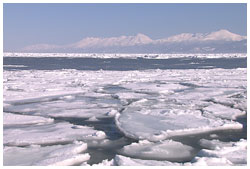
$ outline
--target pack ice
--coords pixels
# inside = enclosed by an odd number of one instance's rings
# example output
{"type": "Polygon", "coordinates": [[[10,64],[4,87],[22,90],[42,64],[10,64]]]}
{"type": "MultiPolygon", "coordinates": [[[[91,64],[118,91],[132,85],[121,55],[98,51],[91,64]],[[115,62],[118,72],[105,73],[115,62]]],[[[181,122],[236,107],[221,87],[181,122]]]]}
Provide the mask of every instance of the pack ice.
{"type": "MultiPolygon", "coordinates": [[[[220,132],[234,130],[241,131],[246,126],[237,119],[246,117],[247,108],[246,103],[246,93],[247,89],[246,78],[246,69],[234,69],[162,70],[124,71],[84,71],[69,69],[65,70],[29,70],[11,71],[3,70],[3,99],[4,119],[3,142],[4,165],[87,165],[88,159],[96,159],[86,152],[91,148],[99,148],[107,150],[116,144],[118,148],[112,162],[117,164],[125,165],[132,161],[132,164],[157,165],[184,165],[179,161],[191,160],[190,164],[200,164],[213,165],[210,158],[217,158],[213,161],[224,159],[225,165],[244,165],[246,161],[229,158],[240,151],[233,151],[234,146],[222,148],[223,154],[217,150],[205,150],[197,151],[197,146],[174,140],[178,137],[189,138],[196,138],[214,134],[220,138],[220,132]],[[114,126],[120,131],[122,136],[116,137],[101,124],[108,121],[114,122],[114,126]],[[135,141],[132,143],[126,143],[127,137],[135,141]],[[88,124],[97,124],[97,128],[88,124]],[[62,155],[61,152],[71,152],[62,155]],[[157,163],[157,159],[162,161],[157,163]]],[[[232,145],[236,145],[237,140],[230,140],[232,145]]],[[[246,157],[246,151],[242,151],[242,158],[246,157]]],[[[110,159],[106,159],[106,164],[111,164],[110,159]]],[[[200,142],[204,145],[204,140],[200,142]]]]}

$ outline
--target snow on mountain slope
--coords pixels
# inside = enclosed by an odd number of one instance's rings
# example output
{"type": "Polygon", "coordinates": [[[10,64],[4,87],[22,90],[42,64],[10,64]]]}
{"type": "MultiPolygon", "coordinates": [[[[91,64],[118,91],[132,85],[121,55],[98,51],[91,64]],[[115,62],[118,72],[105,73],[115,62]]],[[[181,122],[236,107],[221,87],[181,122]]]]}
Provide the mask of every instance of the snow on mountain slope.
{"type": "Polygon", "coordinates": [[[203,41],[204,40],[218,40],[233,41],[240,41],[246,39],[246,36],[242,36],[237,34],[232,33],[227,30],[221,29],[223,30],[216,31],[218,32],[213,32],[204,37],[203,41]]]}
{"type": "Polygon", "coordinates": [[[195,52],[216,53],[220,52],[225,53],[242,53],[246,52],[246,41],[247,37],[232,33],[227,30],[223,29],[218,31],[204,34],[200,33],[183,33],[166,38],[158,39],[154,40],[147,36],[143,34],[139,33],[135,36],[123,36],[106,38],[94,37],[87,37],[77,42],[70,44],[63,45],[43,44],[38,44],[27,46],[20,51],[22,52],[91,52],[89,53],[98,52],[104,52],[115,53],[119,52],[126,53],[141,53],[144,51],[148,52],[148,51],[160,53],[186,53],[195,52]]]}
{"type": "Polygon", "coordinates": [[[161,39],[157,40],[157,43],[171,43],[175,42],[192,41],[201,41],[199,42],[208,41],[241,41],[246,39],[246,36],[243,36],[229,32],[228,30],[222,29],[218,31],[205,34],[199,33],[194,34],[190,33],[184,33],[172,36],[165,39],[161,39]]]}
{"type": "Polygon", "coordinates": [[[84,48],[97,46],[98,47],[105,46],[103,47],[114,46],[132,46],[136,45],[152,43],[154,41],[147,36],[139,33],[135,36],[125,36],[106,38],[95,38],[93,37],[89,38],[85,38],[71,46],[74,48],[84,48]]]}

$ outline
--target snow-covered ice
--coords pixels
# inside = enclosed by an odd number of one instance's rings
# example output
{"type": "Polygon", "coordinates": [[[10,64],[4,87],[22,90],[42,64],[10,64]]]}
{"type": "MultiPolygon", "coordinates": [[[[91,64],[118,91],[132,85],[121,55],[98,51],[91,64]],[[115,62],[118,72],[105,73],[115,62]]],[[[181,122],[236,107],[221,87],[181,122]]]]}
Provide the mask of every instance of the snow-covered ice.
{"type": "Polygon", "coordinates": [[[209,106],[204,108],[203,110],[209,113],[211,113],[215,116],[227,119],[230,119],[235,120],[238,116],[242,116],[246,114],[246,112],[244,111],[242,111],[238,109],[228,107],[223,105],[217,104],[211,104],[213,105],[209,105],[209,106]]]}
{"type": "Polygon", "coordinates": [[[3,116],[3,124],[4,126],[19,125],[37,124],[40,124],[53,123],[54,120],[50,118],[46,118],[38,116],[21,115],[10,113],[5,113],[4,111],[3,116]]]}
{"type": "Polygon", "coordinates": [[[6,146],[3,151],[4,155],[3,157],[4,159],[4,165],[67,165],[78,164],[88,160],[89,159],[89,155],[87,153],[83,154],[79,154],[83,152],[87,149],[87,144],[82,142],[73,142],[75,143],[65,145],[61,145],[43,146],[45,147],[38,146],[20,147],[10,147],[6,146]]]}
{"type": "MultiPolygon", "coordinates": [[[[190,113],[168,112],[164,112],[164,110],[160,110],[162,113],[161,117],[160,115],[152,115],[146,110],[147,114],[139,112],[137,113],[128,110],[122,114],[116,116],[116,123],[118,127],[126,136],[138,139],[146,139],[152,141],[158,141],[166,139],[174,136],[192,134],[227,129],[241,129],[242,125],[236,122],[219,119],[208,118],[201,115],[201,113],[190,113]],[[126,122],[130,121],[130,123],[126,122]]],[[[155,111],[159,111],[159,110],[152,110],[155,111]]]]}
{"type": "Polygon", "coordinates": [[[21,127],[13,128],[8,128],[4,129],[3,136],[3,143],[4,145],[13,146],[19,146],[40,145],[45,145],[62,144],[71,143],[77,140],[101,139],[105,136],[101,135],[100,139],[96,133],[99,132],[90,127],[84,126],[82,126],[78,127],[66,122],[62,122],[60,123],[56,123],[40,125],[33,126],[33,125],[20,128],[21,127]]]}
{"type": "Polygon", "coordinates": [[[205,147],[207,149],[202,149],[197,155],[197,157],[193,160],[199,162],[206,160],[205,161],[209,164],[215,157],[218,160],[222,158],[224,158],[229,164],[236,165],[246,165],[247,163],[247,140],[243,139],[237,142],[222,142],[218,140],[208,140],[202,139],[200,142],[201,146],[205,147]]]}
{"type": "Polygon", "coordinates": [[[133,143],[130,145],[124,146],[120,152],[121,154],[132,157],[141,159],[156,160],[168,160],[172,161],[173,160],[177,160],[177,162],[180,158],[182,160],[184,159],[188,159],[192,156],[192,152],[193,148],[189,146],[183,144],[172,140],[168,140],[160,142],[155,143],[147,141],[148,140],[142,140],[138,142],[140,143],[133,143]]]}

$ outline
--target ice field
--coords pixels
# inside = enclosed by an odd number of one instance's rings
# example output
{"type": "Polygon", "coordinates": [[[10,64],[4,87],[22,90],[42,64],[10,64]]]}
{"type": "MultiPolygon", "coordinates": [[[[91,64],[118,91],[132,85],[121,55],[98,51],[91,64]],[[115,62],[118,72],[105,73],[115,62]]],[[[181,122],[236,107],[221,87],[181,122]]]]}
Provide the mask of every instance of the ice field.
{"type": "Polygon", "coordinates": [[[246,132],[247,124],[246,120],[247,108],[247,72],[246,68],[227,69],[215,68],[213,69],[176,69],[162,70],[158,69],[118,71],[97,70],[99,71],[69,69],[53,70],[3,70],[3,77],[3,159],[4,165],[127,165],[182,165],[186,166],[195,165],[247,165],[247,136],[246,132]]]}

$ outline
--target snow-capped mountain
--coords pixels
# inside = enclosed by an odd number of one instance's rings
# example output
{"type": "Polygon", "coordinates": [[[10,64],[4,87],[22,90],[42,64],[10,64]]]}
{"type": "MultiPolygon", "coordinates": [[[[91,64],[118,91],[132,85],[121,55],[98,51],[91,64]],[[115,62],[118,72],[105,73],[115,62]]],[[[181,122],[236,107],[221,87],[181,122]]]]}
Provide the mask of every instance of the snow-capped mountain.
{"type": "Polygon", "coordinates": [[[223,29],[218,31],[206,34],[196,33],[197,34],[188,33],[184,33],[166,38],[167,39],[160,39],[156,41],[160,43],[164,43],[168,42],[171,43],[176,42],[193,41],[198,41],[202,42],[207,41],[240,41],[246,39],[246,38],[247,37],[232,33],[227,30],[225,30],[223,29]]]}
{"type": "Polygon", "coordinates": [[[25,47],[22,51],[29,52],[94,52],[109,53],[113,52],[124,53],[141,53],[145,52],[160,53],[186,53],[190,52],[205,53],[217,53],[221,52],[226,53],[235,52],[246,53],[247,44],[247,37],[232,33],[227,30],[222,29],[218,31],[204,34],[200,33],[184,33],[165,38],[154,40],[149,37],[145,35],[140,33],[135,36],[123,36],[106,38],[92,37],[88,37],[81,40],[75,43],[61,46],[57,45],[41,44],[29,46],[25,47]]]}
{"type": "Polygon", "coordinates": [[[147,36],[139,33],[135,36],[125,36],[106,38],[95,38],[93,37],[89,38],[85,38],[78,42],[72,45],[73,48],[80,48],[97,47],[101,47],[120,46],[132,46],[139,45],[148,44],[153,42],[154,41],[147,36]]]}

